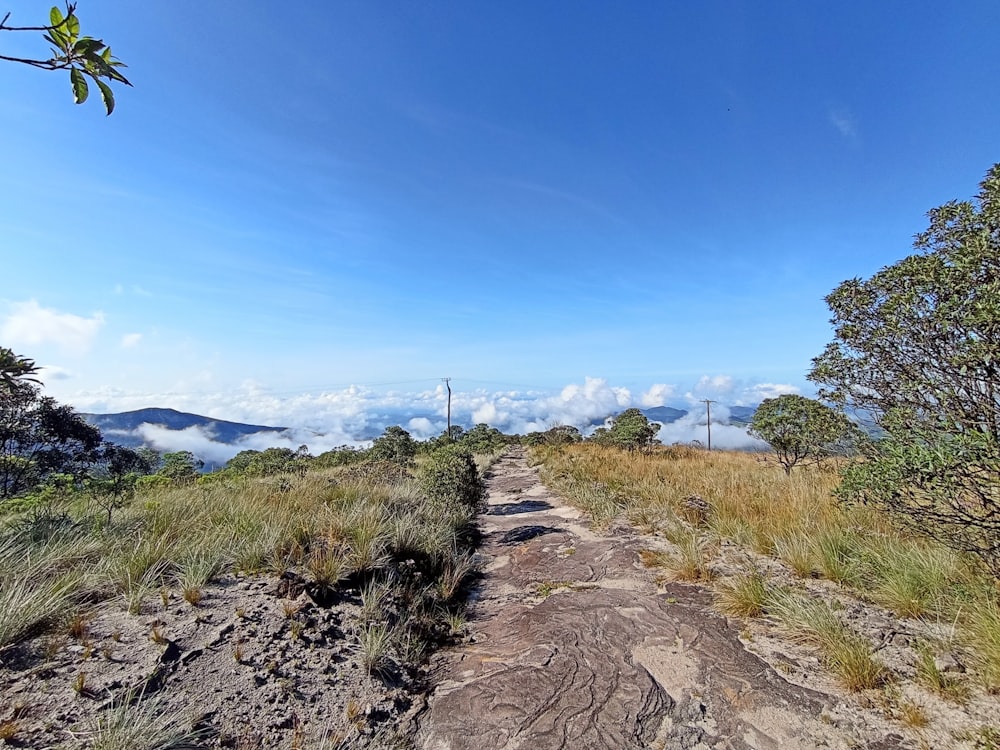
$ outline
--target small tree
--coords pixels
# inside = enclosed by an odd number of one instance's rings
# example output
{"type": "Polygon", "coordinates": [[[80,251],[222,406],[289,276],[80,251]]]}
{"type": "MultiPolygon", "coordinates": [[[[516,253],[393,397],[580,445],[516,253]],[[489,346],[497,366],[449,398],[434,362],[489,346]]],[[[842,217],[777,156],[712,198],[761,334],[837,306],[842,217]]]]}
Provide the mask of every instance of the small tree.
{"type": "Polygon", "coordinates": [[[385,428],[383,434],[375,440],[368,452],[368,457],[374,460],[389,461],[404,466],[408,466],[412,463],[417,450],[416,444],[409,432],[400,426],[390,426],[385,428]]]}
{"type": "Polygon", "coordinates": [[[798,395],[783,395],[776,398],[767,399],[759,406],[750,422],[748,432],[771,446],[786,474],[790,474],[794,466],[818,462],[843,448],[845,442],[851,441],[858,431],[845,415],[815,400],[798,395]]]}
{"type": "Polygon", "coordinates": [[[630,452],[651,447],[656,441],[656,436],[660,428],[659,423],[650,423],[647,417],[637,408],[629,408],[613,419],[606,438],[609,443],[626,449],[630,452]]]}
{"type": "Polygon", "coordinates": [[[814,362],[809,378],[821,386],[821,397],[861,410],[879,424],[886,436],[864,448],[868,461],[848,468],[841,490],[841,497],[883,508],[914,529],[958,549],[974,552],[1000,575],[1000,492],[997,479],[1000,468],[1000,163],[989,169],[974,200],[948,203],[929,212],[930,228],[917,236],[914,246],[919,252],[879,271],[870,278],[845,281],[825,299],[833,314],[834,340],[814,362]]]}
{"type": "Polygon", "coordinates": [[[134,493],[138,479],[151,471],[152,465],[147,457],[135,450],[105,441],[95,452],[94,463],[89,470],[84,484],[94,503],[107,512],[107,524],[111,523],[113,510],[124,506],[134,493]]]}
{"type": "Polygon", "coordinates": [[[501,450],[508,444],[507,438],[499,430],[484,423],[479,423],[461,436],[461,443],[474,453],[479,453],[483,454],[501,450]]]}
{"type": "Polygon", "coordinates": [[[199,470],[204,466],[204,462],[197,458],[189,451],[168,452],[163,455],[163,465],[156,474],[176,483],[186,483],[195,481],[199,470]]]}
{"type": "Polygon", "coordinates": [[[69,406],[59,404],[50,397],[42,396],[40,388],[21,375],[15,377],[12,386],[0,387],[0,500],[24,494],[52,474],[68,474],[80,479],[94,459],[96,450],[101,443],[101,432],[88,423],[69,406]]]}

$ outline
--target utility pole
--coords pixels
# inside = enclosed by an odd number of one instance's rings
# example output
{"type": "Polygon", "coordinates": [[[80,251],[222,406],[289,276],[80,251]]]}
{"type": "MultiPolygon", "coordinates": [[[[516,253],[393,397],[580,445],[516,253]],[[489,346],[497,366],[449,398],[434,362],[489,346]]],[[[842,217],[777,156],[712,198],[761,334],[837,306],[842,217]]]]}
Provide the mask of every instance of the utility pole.
{"type": "Polygon", "coordinates": [[[701,401],[706,404],[707,420],[706,419],[707,430],[707,447],[708,451],[712,451],[711,436],[711,412],[710,407],[711,403],[717,403],[709,399],[705,399],[701,401]]]}
{"type": "Polygon", "coordinates": [[[451,396],[452,394],[450,386],[451,377],[441,378],[446,385],[448,397],[447,406],[447,434],[449,442],[452,438],[451,429],[451,396]]]}

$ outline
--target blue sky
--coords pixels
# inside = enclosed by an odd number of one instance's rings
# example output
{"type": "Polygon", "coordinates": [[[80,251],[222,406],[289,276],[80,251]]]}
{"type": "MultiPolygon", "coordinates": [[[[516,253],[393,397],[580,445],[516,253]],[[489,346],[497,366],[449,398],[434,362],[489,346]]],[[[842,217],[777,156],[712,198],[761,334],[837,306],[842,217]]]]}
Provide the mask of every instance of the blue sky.
{"type": "MultiPolygon", "coordinates": [[[[0,173],[0,343],[47,365],[47,391],[81,409],[108,410],[167,405],[223,418],[343,427],[428,399],[441,411],[440,377],[452,376],[463,418],[491,416],[503,427],[523,426],[503,404],[591,396],[592,411],[617,404],[685,404],[706,396],[737,404],[809,386],[804,375],[831,335],[823,296],[848,277],[865,276],[906,255],[931,206],[975,194],[978,182],[999,156],[1000,4],[992,1],[933,6],[900,2],[366,3],[236,1],[149,3],[79,0],[82,30],[110,42],[136,88],[117,89],[118,110],[106,118],[98,100],[74,107],[66,75],[0,63],[4,163],[0,173]]],[[[0,33],[0,54],[45,54],[39,35],[0,33]]],[[[7,0],[11,24],[43,21],[46,3],[7,0]]]]}

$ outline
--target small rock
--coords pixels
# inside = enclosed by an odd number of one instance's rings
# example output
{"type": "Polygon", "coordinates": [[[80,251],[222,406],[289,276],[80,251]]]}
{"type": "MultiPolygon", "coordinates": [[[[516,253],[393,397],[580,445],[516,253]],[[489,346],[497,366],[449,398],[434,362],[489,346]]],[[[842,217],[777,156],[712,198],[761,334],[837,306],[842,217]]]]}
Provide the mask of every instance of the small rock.
{"type": "Polygon", "coordinates": [[[964,666],[953,653],[947,652],[934,658],[934,665],[936,670],[941,673],[963,673],[966,671],[964,666]]]}

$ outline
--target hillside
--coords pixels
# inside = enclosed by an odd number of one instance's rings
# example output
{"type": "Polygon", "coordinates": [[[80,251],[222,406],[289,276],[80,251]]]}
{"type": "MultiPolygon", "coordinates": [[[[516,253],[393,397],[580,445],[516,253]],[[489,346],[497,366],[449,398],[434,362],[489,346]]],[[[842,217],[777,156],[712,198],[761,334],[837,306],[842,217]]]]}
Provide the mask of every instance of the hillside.
{"type": "Polygon", "coordinates": [[[106,438],[112,442],[134,448],[142,446],[144,441],[137,431],[144,424],[158,425],[173,430],[181,430],[193,427],[198,428],[218,442],[231,444],[246,436],[264,432],[280,433],[287,428],[247,424],[215,419],[165,408],[147,408],[123,413],[99,414],[85,413],[80,415],[90,423],[99,428],[106,438]]]}

